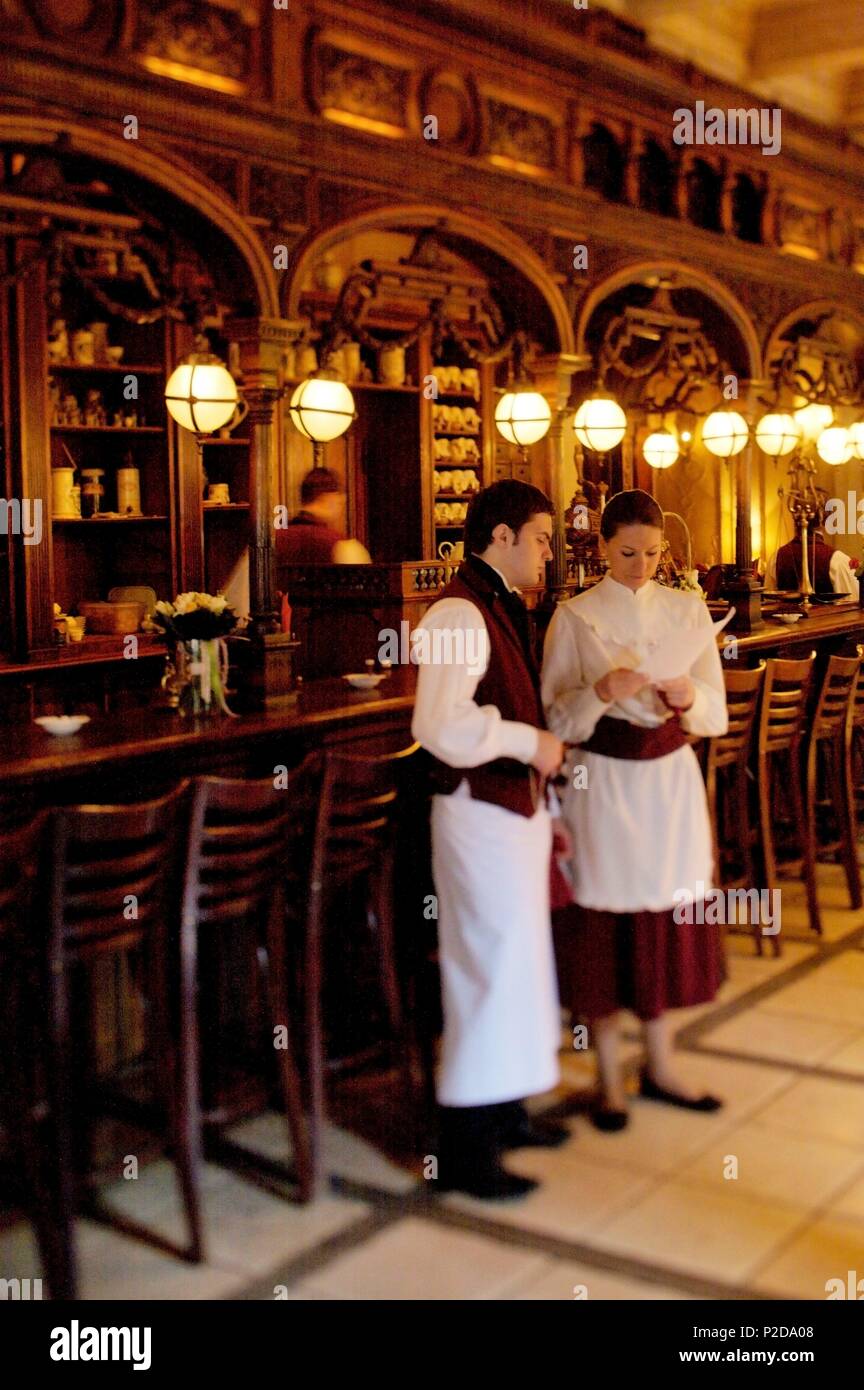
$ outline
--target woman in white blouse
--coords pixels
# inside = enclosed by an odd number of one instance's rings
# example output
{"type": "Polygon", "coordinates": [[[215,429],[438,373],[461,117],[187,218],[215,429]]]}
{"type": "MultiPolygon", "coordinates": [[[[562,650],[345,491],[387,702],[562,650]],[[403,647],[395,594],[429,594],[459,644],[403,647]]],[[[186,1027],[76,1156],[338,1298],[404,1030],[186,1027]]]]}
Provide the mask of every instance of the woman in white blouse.
{"type": "Polygon", "coordinates": [[[660,638],[673,631],[710,627],[711,620],[701,596],[665,588],[654,582],[663,536],[663,513],[651,495],[635,489],[612,497],[603,514],[601,528],[609,570],[599,584],[558,607],[546,638],[542,691],[549,729],[577,748],[571,750],[563,811],[573,839],[574,906],[568,913],[561,994],[575,1015],[591,1022],[602,1097],[592,1117],[599,1129],[620,1130],[628,1121],[618,1045],[618,1010],[629,1009],[643,1021],[647,1056],[640,1080],[641,1096],[699,1110],[717,1110],[720,1100],[691,1093],[675,1076],[666,1010],[712,1000],[723,975],[719,933],[698,911],[698,900],[711,888],[713,860],[711,832],[702,775],[685,735],[714,736],[727,731],[727,710],[719,654],[713,637],[685,675],[653,685],[638,667],[660,638]],[[691,922],[675,922],[673,910],[687,892],[695,903],[691,922]]]}

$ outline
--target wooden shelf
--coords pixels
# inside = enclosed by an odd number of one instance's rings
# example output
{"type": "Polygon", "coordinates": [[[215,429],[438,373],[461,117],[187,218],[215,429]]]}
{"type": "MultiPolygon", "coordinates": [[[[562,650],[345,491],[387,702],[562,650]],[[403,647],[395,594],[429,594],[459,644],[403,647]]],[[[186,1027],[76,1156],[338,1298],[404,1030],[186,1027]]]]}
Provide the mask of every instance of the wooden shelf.
{"type": "Polygon", "coordinates": [[[450,492],[452,493],[435,493],[435,501],[463,501],[477,495],[476,492],[462,493],[450,492]]]}
{"type": "Polygon", "coordinates": [[[447,431],[435,429],[435,438],[467,438],[478,439],[480,436],[480,430],[468,431],[447,431]]]}
{"type": "Polygon", "coordinates": [[[90,373],[130,373],[140,375],[165,375],[165,369],[161,366],[149,364],[101,363],[95,363],[89,365],[71,362],[59,363],[49,361],[48,368],[49,375],[52,371],[90,373]]]}
{"type": "Polygon", "coordinates": [[[452,460],[436,459],[433,466],[452,470],[457,463],[463,468],[479,469],[481,465],[479,460],[452,460]]]}
{"type": "Polygon", "coordinates": [[[202,441],[205,447],[212,446],[232,446],[230,445],[245,446],[251,442],[248,438],[231,437],[226,439],[220,438],[206,438],[202,441]]]}
{"type": "Polygon", "coordinates": [[[452,391],[445,391],[439,388],[436,400],[444,398],[470,400],[476,403],[480,402],[480,396],[466,390],[452,391]]]}
{"type": "Polygon", "coordinates": [[[228,503],[215,503],[206,501],[202,503],[202,508],[205,513],[248,511],[250,507],[250,502],[228,503]]]}
{"type": "MultiPolygon", "coordinates": [[[[346,381],[345,383],[351,391],[365,391],[419,394],[421,388],[416,385],[389,385],[385,383],[357,381],[346,381]]],[[[302,378],[290,378],[285,381],[285,386],[296,386],[309,379],[307,376],[302,378]]]]}
{"type": "Polygon", "coordinates": [[[139,515],[135,514],[116,516],[105,516],[97,514],[93,517],[52,517],[52,525],[84,525],[90,527],[94,525],[105,525],[118,524],[127,525],[131,523],[164,522],[168,520],[167,515],[139,515]]]}
{"type": "Polygon", "coordinates": [[[155,426],[118,427],[114,426],[80,426],[58,425],[52,424],[50,428],[53,433],[96,434],[112,435],[131,434],[165,434],[165,427],[155,426]]]}

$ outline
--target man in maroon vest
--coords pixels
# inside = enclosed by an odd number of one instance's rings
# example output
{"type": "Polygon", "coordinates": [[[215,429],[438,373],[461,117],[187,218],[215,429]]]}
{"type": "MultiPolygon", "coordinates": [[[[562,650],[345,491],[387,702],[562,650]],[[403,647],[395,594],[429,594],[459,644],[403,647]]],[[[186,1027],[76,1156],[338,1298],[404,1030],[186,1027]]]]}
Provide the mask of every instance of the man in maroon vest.
{"type": "MultiPolygon", "coordinates": [[[[821,530],[823,516],[821,510],[816,518],[818,525],[808,537],[807,550],[809,578],[816,594],[836,592],[850,595],[858,601],[858,581],[853,572],[850,559],[845,553],[828,545],[821,530]]],[[[796,536],[780,548],[768,563],[766,570],[765,590],[800,590],[803,572],[800,536],[796,536]]]]}
{"type": "Polygon", "coordinates": [[[564,746],[546,730],[528,614],[515,586],[542,583],[551,554],[552,508],[547,496],[528,484],[506,479],[482,491],[471,501],[465,527],[466,560],[411,637],[420,668],[412,732],[433,757],[432,842],[445,1027],[438,1083],[440,1134],[437,1178],[440,1189],[456,1188],[484,1198],[519,1197],[537,1185],[503,1168],[500,1153],[509,1147],[557,1145],[569,1136],[565,1128],[529,1118],[521,1099],[551,1089],[557,1083],[560,1022],[549,913],[549,877],[553,830],[546,798],[546,781],[560,766],[564,746]]]}

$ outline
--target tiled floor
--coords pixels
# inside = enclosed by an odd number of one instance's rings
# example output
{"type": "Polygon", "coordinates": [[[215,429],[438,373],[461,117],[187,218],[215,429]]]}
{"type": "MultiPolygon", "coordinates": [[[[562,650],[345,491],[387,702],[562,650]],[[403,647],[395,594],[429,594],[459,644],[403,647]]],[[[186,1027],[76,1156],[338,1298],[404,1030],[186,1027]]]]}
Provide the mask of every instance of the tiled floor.
{"type": "MultiPolygon", "coordinates": [[[[197,1268],[151,1244],[85,1218],[77,1225],[83,1289],[87,1299],[364,1299],[575,1300],[722,1299],[738,1295],[824,1300],[826,1280],[864,1272],[864,917],[843,907],[842,880],[834,867],[820,868],[826,892],[822,941],[808,935],[801,891],[783,889],[783,956],[756,956],[750,939],[729,938],[730,977],[713,1004],[677,1016],[680,1073],[690,1082],[725,1096],[724,1110],[711,1115],[689,1113],[633,1099],[630,1126],[617,1136],[598,1133],[579,1112],[569,1120],[573,1138],[558,1151],[523,1151],[509,1160],[514,1168],[542,1179],[540,1190],[518,1205],[483,1203],[456,1195],[438,1199],[415,1167],[393,1162],[365,1137],[369,1123],[328,1127],[325,1145],[332,1190],[310,1207],[292,1203],[290,1191],[208,1163],[203,1200],[209,1243],[207,1262],[197,1268]]],[[[107,1208],[146,1227],[164,1242],[181,1248],[185,1232],[171,1167],[165,1160],[145,1167],[135,1181],[119,1181],[104,1194],[107,1208]]],[[[0,1230],[0,1277],[39,1277],[38,1259],[28,1226],[20,1222],[0,1230]]],[[[275,1160],[287,1156],[282,1118],[267,1114],[241,1127],[234,1136],[245,1146],[275,1160]]],[[[562,1054],[562,1087],[539,1102],[544,1109],[593,1084],[593,1056],[572,1050],[562,1054]]],[[[637,1026],[630,1020],[623,1055],[635,1067],[639,1054],[637,1026]]],[[[365,1099],[373,1115],[383,1098],[372,1086],[365,1099]]],[[[391,1108],[391,1130],[398,1131],[398,1112],[391,1108]]],[[[342,1098],[358,1095],[343,1083],[342,1098]]]]}

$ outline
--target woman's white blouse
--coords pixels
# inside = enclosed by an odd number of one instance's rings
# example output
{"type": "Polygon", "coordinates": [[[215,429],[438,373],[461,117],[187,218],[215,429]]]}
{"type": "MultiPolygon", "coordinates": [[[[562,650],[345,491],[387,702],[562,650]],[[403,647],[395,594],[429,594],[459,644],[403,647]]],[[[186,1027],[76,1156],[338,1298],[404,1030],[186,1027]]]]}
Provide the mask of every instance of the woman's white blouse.
{"type": "MultiPolygon", "coordinates": [[[[661,758],[640,761],[611,758],[576,749],[568,755],[563,811],[573,836],[574,899],[584,907],[619,913],[668,910],[679,900],[675,895],[682,888],[697,898],[712,886],[713,848],[702,775],[692,748],[685,746],[661,758]]],[[[648,687],[631,699],[608,704],[598,698],[592,686],[614,666],[635,669],[661,637],[682,627],[705,628],[712,621],[700,596],[667,589],[651,581],[635,593],[606,575],[594,588],[558,606],[547,633],[542,678],[543,701],[550,729],[567,742],[587,742],[603,714],[646,727],[656,727],[671,716],[655,690],[648,687]]],[[[689,672],[695,688],[694,704],[681,718],[684,730],[699,737],[723,734],[728,726],[725,692],[719,653],[712,639],[689,672]]]]}

